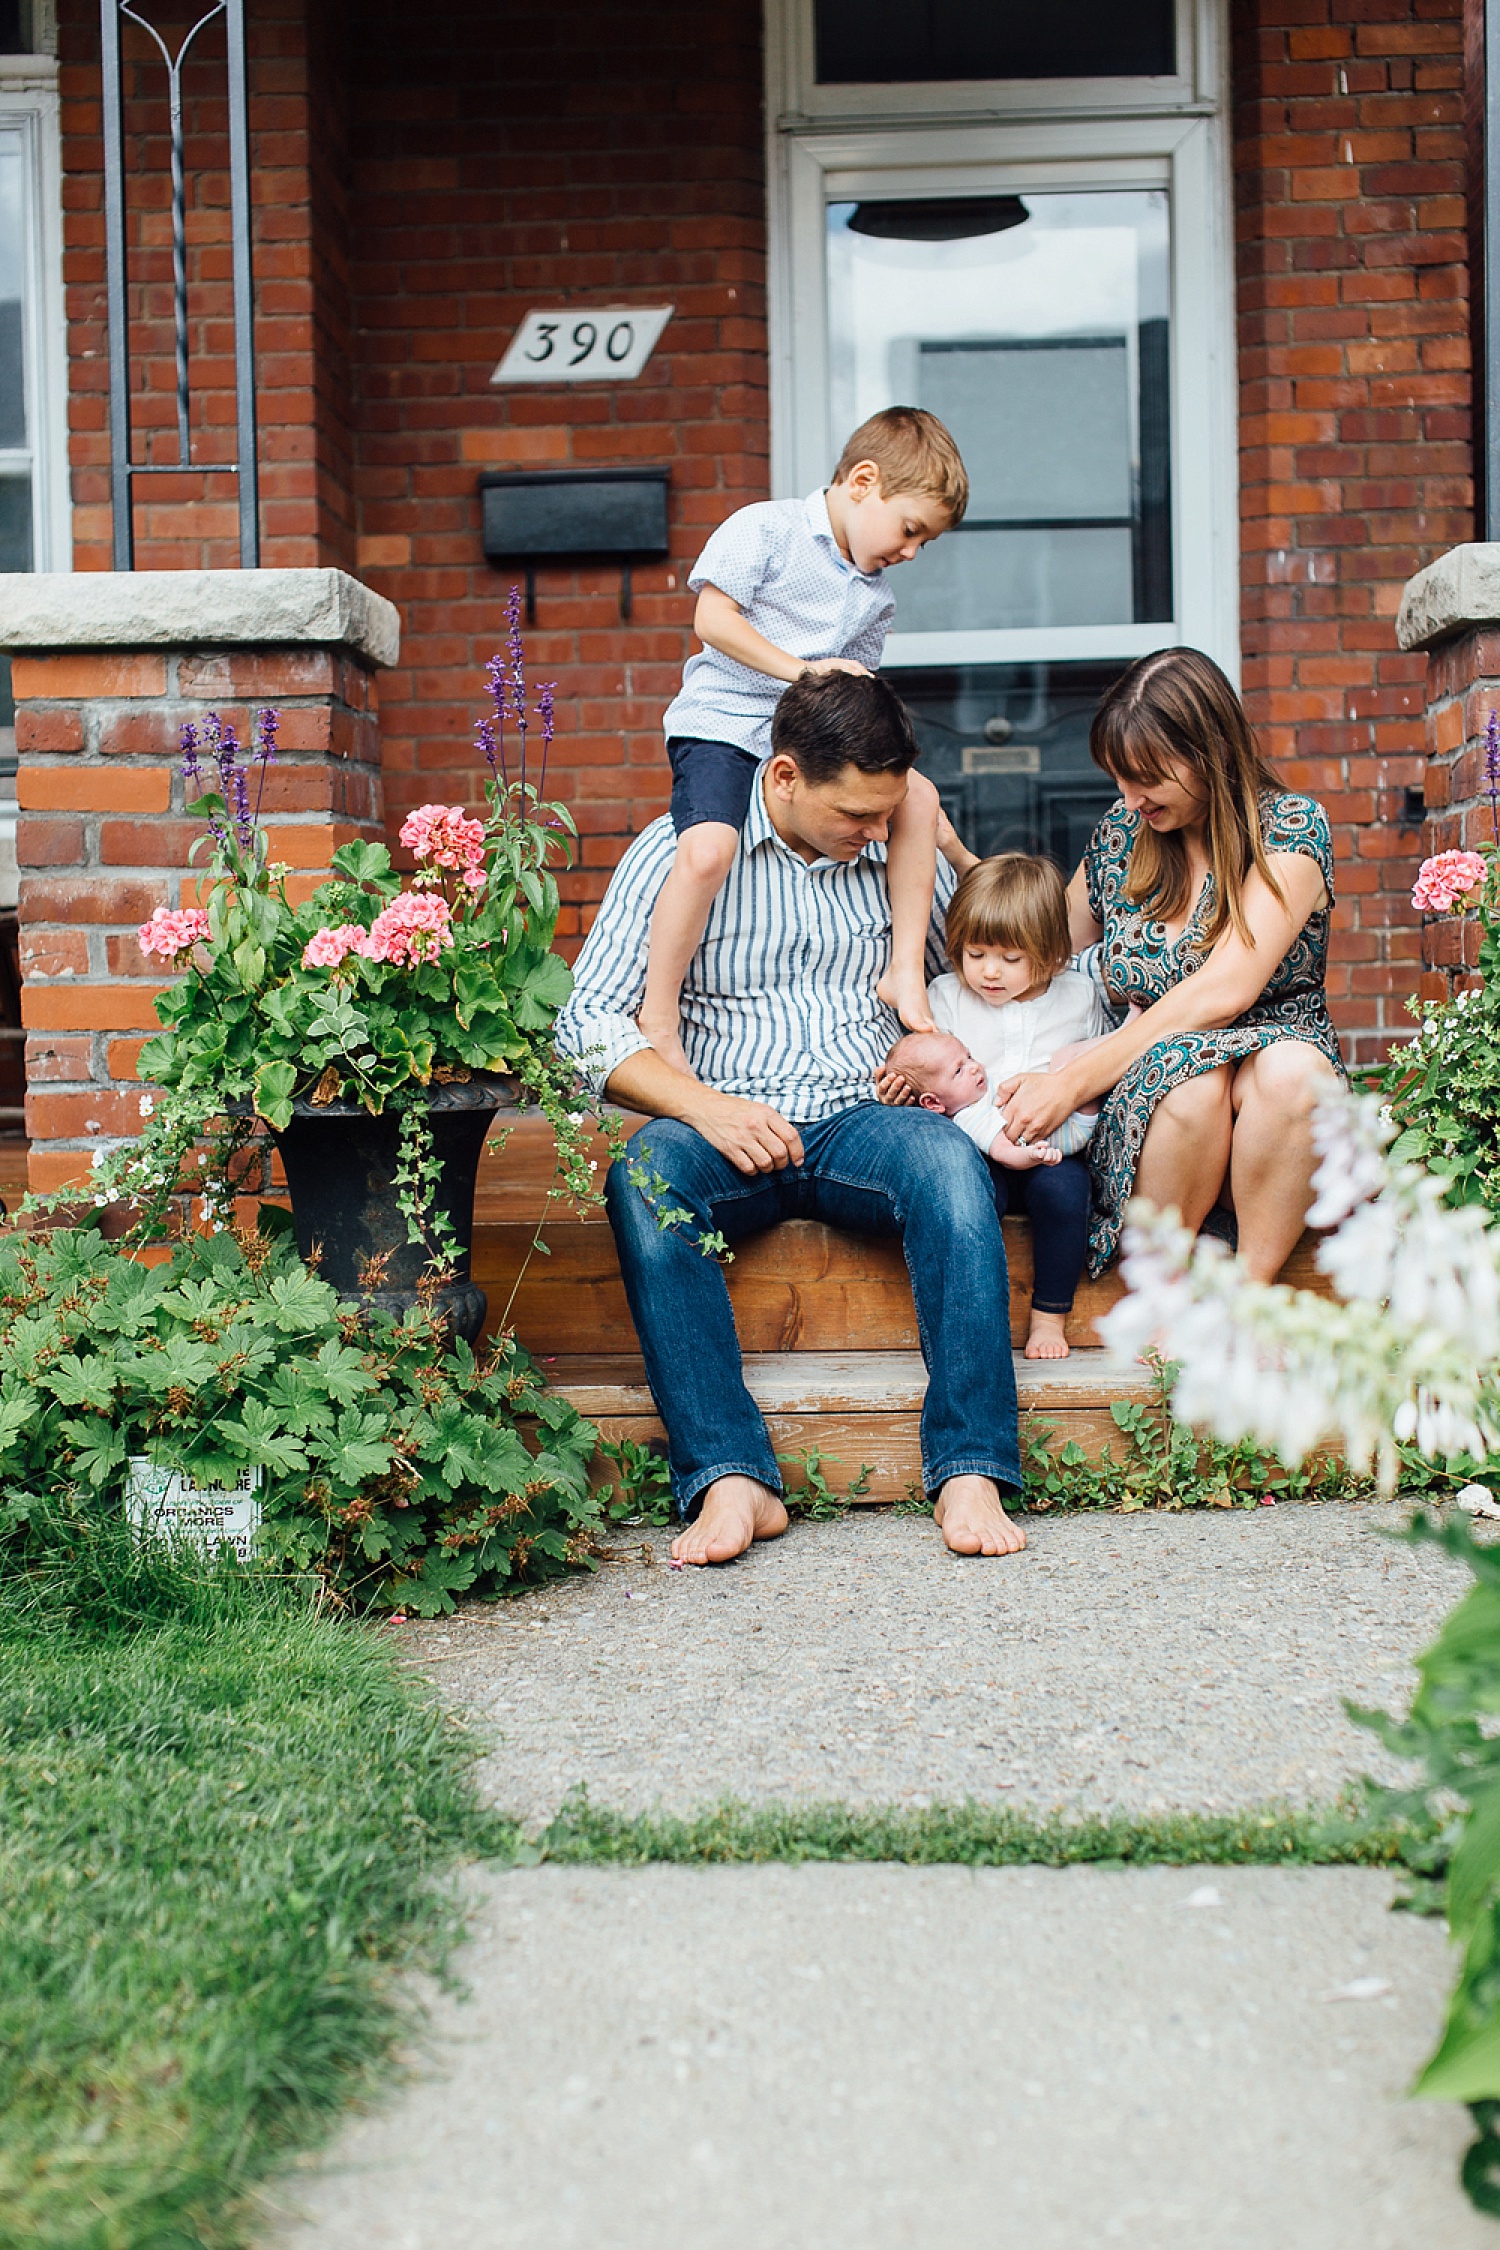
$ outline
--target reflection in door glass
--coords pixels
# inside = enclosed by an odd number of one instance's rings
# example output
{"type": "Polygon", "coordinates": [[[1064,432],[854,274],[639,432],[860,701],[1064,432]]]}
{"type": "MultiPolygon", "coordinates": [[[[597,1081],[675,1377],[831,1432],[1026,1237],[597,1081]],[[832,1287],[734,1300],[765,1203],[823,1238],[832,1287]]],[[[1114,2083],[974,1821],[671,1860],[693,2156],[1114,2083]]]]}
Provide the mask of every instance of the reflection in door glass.
{"type": "Polygon", "coordinates": [[[1094,827],[1119,794],[1111,778],[1092,763],[1088,743],[1090,722],[1106,690],[1124,668],[1123,664],[1038,663],[1029,664],[901,670],[891,676],[911,714],[921,750],[921,770],[932,779],[962,840],[982,857],[1010,849],[1051,858],[1070,877],[1094,827]]]}
{"type": "Polygon", "coordinates": [[[881,406],[904,402],[928,407],[951,428],[969,471],[972,497],[964,524],[898,572],[897,631],[1037,628],[1164,621],[1171,618],[1168,199],[1165,191],[1026,192],[1022,195],[836,203],[827,211],[832,448],[881,406]]]}

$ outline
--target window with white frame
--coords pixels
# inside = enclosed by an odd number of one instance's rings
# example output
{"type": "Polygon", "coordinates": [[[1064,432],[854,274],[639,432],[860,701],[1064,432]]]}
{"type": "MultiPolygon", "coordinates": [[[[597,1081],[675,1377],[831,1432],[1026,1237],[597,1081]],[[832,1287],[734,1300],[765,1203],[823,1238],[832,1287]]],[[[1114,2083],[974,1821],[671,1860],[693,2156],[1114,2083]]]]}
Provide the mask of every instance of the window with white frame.
{"type": "Polygon", "coordinates": [[[972,481],[966,522],[892,575],[897,614],[886,657],[918,722],[927,767],[974,848],[1046,851],[1071,866],[1110,789],[1087,758],[1087,721],[1109,681],[1136,655],[1185,640],[1238,673],[1237,508],[1231,245],[1222,83],[1223,0],[909,0],[770,0],[767,50],[772,232],[773,475],[780,494],[823,483],[847,433],[879,406],[910,402],[937,412],[957,438],[972,481]]]}
{"type": "MultiPolygon", "coordinates": [[[[67,569],[72,559],[67,476],[66,365],[61,263],[61,212],[56,63],[48,49],[55,46],[55,9],[48,0],[0,0],[0,572],[67,569]]],[[[21,1032],[16,938],[15,741],[9,662],[0,655],[0,1134],[21,1124],[21,1032]]]]}

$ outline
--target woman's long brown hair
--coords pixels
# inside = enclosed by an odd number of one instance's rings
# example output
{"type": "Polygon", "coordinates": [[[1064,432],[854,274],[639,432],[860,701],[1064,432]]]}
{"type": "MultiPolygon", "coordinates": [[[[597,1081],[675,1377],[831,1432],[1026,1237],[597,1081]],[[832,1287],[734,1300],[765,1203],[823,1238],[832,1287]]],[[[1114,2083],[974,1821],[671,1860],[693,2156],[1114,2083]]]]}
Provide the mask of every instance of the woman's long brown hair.
{"type": "MultiPolygon", "coordinates": [[[[1282,905],[1286,898],[1267,861],[1260,816],[1259,797],[1280,785],[1262,757],[1237,695],[1219,666],[1199,650],[1181,647],[1155,653],[1134,663],[1109,690],[1091,723],[1090,748],[1094,762],[1117,779],[1143,786],[1172,777],[1172,768],[1187,768],[1207,796],[1206,835],[1214,892],[1213,911],[1204,934],[1210,946],[1229,925],[1244,942],[1252,943],[1243,908],[1243,886],[1253,866],[1282,905]]],[[[1143,821],[1135,838],[1125,896],[1166,922],[1179,917],[1190,903],[1190,880],[1186,849],[1180,832],[1156,833],[1143,821]]]]}

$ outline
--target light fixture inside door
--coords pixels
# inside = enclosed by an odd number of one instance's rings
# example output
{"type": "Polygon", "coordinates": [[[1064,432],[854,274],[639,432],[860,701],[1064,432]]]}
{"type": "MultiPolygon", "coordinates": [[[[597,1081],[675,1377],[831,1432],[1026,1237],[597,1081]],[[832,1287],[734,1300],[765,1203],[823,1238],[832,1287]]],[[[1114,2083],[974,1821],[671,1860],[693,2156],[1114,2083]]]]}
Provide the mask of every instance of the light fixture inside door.
{"type": "Polygon", "coordinates": [[[1000,233],[1023,224],[1031,214],[1019,195],[981,197],[860,201],[847,222],[850,231],[878,239],[923,242],[956,241],[1000,233]]]}

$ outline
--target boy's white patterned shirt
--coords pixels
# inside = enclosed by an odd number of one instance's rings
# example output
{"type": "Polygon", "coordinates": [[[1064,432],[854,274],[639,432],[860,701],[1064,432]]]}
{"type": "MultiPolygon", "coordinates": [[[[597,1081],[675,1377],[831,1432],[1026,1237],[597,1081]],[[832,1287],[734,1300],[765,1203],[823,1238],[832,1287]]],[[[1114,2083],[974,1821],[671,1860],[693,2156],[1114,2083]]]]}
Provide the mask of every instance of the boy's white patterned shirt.
{"type": "MultiPolygon", "coordinates": [[[[738,851],[711,909],[703,940],[688,966],[681,995],[681,1036],[689,1063],[706,1085],[771,1104],[792,1121],[812,1123],[874,1098],[873,1073],[901,1032],[897,1017],[876,996],[875,987],[889,960],[891,923],[883,844],[869,844],[853,861],[817,860],[810,865],[778,836],[764,804],[763,771],[757,777],[738,851]]],[[[677,838],[669,818],[663,815],[634,840],[616,870],[576,966],[573,993],[556,1022],[558,1051],[574,1059],[597,1097],[618,1065],[649,1046],[635,1020],[643,999],[651,914],[673,861],[677,838]]],[[[927,955],[929,975],[941,964],[941,925],[956,879],[940,859],[927,955]]]]}
{"type": "MultiPolygon", "coordinates": [[[[807,662],[842,656],[877,670],[896,605],[882,573],[861,573],[842,555],[832,529],[822,489],[802,499],[757,503],[739,510],[712,534],[687,582],[694,593],[712,584],[737,604],[751,625],[774,645],[807,662]]],[[[664,716],[665,736],[723,741],[763,757],[769,754],[771,717],[787,684],[740,664],[711,648],[689,658],[680,691],[664,716]]]]}

